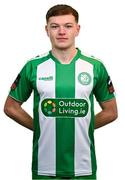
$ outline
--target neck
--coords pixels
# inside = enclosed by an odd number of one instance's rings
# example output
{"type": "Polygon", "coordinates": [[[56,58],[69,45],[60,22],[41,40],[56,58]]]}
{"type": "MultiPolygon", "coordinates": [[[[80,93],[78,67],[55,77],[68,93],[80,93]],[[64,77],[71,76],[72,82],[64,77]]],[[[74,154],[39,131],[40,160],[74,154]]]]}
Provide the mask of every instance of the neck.
{"type": "Polygon", "coordinates": [[[70,63],[76,54],[77,53],[77,49],[74,47],[70,48],[61,50],[63,49],[60,49],[52,48],[52,54],[63,64],[70,64],[70,63]]]}

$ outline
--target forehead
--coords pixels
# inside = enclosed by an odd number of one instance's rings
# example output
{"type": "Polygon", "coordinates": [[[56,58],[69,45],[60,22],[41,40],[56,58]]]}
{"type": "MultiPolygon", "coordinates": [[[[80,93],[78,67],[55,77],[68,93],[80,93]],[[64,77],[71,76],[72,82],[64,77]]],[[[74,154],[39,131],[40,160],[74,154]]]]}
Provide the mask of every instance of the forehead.
{"type": "Polygon", "coordinates": [[[51,23],[49,24],[53,23],[60,24],[65,23],[63,24],[68,23],[76,23],[75,18],[73,15],[62,15],[58,16],[54,16],[50,17],[48,23],[51,23]]]}

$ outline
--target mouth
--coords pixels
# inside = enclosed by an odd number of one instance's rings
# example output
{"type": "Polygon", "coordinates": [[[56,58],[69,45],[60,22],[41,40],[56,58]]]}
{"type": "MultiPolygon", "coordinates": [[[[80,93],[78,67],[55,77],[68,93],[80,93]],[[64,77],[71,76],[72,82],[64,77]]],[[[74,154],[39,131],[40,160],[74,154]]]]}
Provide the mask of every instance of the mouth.
{"type": "Polygon", "coordinates": [[[62,41],[68,40],[68,38],[57,38],[57,40],[62,41]]]}

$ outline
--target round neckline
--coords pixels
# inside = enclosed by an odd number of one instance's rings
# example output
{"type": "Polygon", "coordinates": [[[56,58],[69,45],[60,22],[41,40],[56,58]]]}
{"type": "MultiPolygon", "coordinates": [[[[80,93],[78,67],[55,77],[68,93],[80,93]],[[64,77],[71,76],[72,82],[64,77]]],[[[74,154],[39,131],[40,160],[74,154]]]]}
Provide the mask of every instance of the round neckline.
{"type": "Polygon", "coordinates": [[[57,63],[61,65],[69,65],[76,61],[79,57],[81,53],[80,49],[79,48],[75,48],[77,49],[77,53],[76,54],[73,58],[69,64],[64,64],[62,63],[53,55],[51,49],[49,52],[50,58],[56,62],[57,63]]]}

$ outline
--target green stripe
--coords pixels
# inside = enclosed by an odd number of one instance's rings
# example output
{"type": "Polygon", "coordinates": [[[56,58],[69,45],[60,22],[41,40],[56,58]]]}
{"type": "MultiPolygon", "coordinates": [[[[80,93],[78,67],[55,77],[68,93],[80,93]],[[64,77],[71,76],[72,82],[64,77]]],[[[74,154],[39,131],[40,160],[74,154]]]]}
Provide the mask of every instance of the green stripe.
{"type": "MultiPolygon", "coordinates": [[[[68,175],[73,175],[74,169],[74,146],[75,134],[74,136],[75,129],[74,122],[74,118],[56,118],[56,170],[57,176],[60,175],[65,175],[70,176],[68,175]]],[[[74,63],[68,64],[62,64],[56,63],[56,98],[75,98],[75,65],[74,63]]]]}
{"type": "Polygon", "coordinates": [[[32,170],[38,171],[38,142],[40,135],[40,129],[39,120],[39,116],[38,111],[40,98],[39,95],[35,95],[34,98],[34,119],[33,124],[34,122],[34,127],[33,142],[33,150],[32,165],[32,170]]]}

